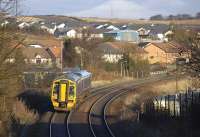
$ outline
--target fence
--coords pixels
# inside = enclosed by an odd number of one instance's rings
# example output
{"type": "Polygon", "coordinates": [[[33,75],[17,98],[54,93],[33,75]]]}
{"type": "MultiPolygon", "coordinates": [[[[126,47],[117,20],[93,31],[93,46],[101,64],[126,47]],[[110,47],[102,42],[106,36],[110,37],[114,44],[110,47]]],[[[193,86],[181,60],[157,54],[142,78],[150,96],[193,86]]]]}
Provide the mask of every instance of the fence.
{"type": "Polygon", "coordinates": [[[116,72],[118,71],[114,72],[113,71],[113,75],[119,77],[127,77],[138,78],[136,79],[140,78],[143,78],[149,76],[149,73],[144,71],[128,72],[130,71],[116,72]]]}
{"type": "Polygon", "coordinates": [[[181,93],[173,95],[161,96],[150,99],[145,102],[142,106],[142,108],[141,113],[143,118],[155,120],[162,120],[162,119],[166,120],[169,118],[188,119],[198,119],[200,112],[200,92],[198,91],[191,91],[189,92],[181,93]]]}
{"type": "Polygon", "coordinates": [[[51,83],[55,78],[57,74],[56,72],[28,72],[24,73],[24,86],[27,88],[33,88],[46,86],[46,87],[50,86],[51,83]]]}
{"type": "Polygon", "coordinates": [[[5,118],[3,117],[8,117],[13,108],[13,103],[14,99],[12,97],[8,97],[4,95],[0,95],[0,118],[3,119],[5,118]]]}

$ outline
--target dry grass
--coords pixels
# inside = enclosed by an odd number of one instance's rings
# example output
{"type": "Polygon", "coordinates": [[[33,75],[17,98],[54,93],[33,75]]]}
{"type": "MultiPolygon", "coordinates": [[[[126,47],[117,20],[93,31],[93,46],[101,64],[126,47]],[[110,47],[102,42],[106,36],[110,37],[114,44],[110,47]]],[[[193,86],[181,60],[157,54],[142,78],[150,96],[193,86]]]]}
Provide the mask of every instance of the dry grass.
{"type": "MultiPolygon", "coordinates": [[[[159,81],[152,84],[147,84],[141,87],[135,89],[127,95],[121,96],[118,100],[114,101],[109,109],[108,114],[114,117],[109,119],[109,121],[113,126],[113,129],[119,129],[117,130],[112,130],[116,132],[122,133],[124,137],[128,137],[132,136],[139,137],[152,137],[161,136],[166,137],[180,135],[181,131],[185,127],[174,123],[174,126],[171,126],[167,125],[160,128],[157,128],[149,126],[143,125],[143,123],[137,123],[136,121],[137,115],[136,110],[139,110],[142,103],[149,98],[159,95],[172,94],[176,93],[175,87],[175,80],[166,80],[162,81],[159,81]],[[166,129],[168,128],[169,130],[166,129]]],[[[179,89],[183,90],[187,87],[188,81],[187,79],[181,79],[178,81],[179,87],[179,89]]]]}
{"type": "Polygon", "coordinates": [[[118,23],[122,24],[120,23],[128,24],[126,23],[141,24],[168,24],[173,23],[179,25],[185,24],[186,25],[200,25],[200,21],[199,19],[183,20],[166,20],[160,21],[144,20],[128,19],[117,19],[101,18],[90,17],[92,18],[87,17],[89,18],[80,18],[86,21],[87,22],[105,22],[118,23]]]}
{"type": "MultiPolygon", "coordinates": [[[[160,94],[174,94],[176,91],[176,80],[168,80],[160,82],[159,82],[152,85],[153,92],[160,94]]],[[[178,91],[183,91],[187,90],[188,86],[190,86],[189,80],[187,79],[179,79],[177,82],[178,91]]]]}
{"type": "Polygon", "coordinates": [[[37,44],[42,45],[46,47],[52,47],[57,46],[58,48],[61,44],[60,40],[59,40],[54,37],[50,35],[43,35],[45,34],[41,35],[35,35],[27,34],[26,37],[27,35],[25,42],[25,44],[37,44]]]}
{"type": "Polygon", "coordinates": [[[41,19],[36,17],[30,16],[19,16],[18,18],[17,16],[17,21],[24,22],[35,22],[44,21],[41,19]]]}
{"type": "Polygon", "coordinates": [[[33,123],[37,120],[38,116],[38,114],[33,112],[34,111],[29,110],[25,105],[25,104],[20,101],[16,101],[15,105],[14,106],[14,113],[16,117],[16,118],[20,119],[20,123],[22,124],[29,123],[29,124],[33,123]]]}

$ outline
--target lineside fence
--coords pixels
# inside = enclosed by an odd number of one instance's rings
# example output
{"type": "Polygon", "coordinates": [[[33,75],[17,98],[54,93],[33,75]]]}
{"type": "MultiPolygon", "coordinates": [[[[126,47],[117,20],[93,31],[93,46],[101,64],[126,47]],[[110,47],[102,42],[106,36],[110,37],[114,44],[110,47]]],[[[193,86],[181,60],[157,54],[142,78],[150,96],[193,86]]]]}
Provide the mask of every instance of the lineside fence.
{"type": "Polygon", "coordinates": [[[200,91],[187,91],[189,92],[181,93],[173,95],[159,96],[148,100],[142,104],[140,115],[140,119],[153,122],[157,122],[168,121],[169,119],[188,120],[192,120],[193,123],[200,121],[200,91]]]}
{"type": "Polygon", "coordinates": [[[15,109],[15,104],[13,104],[13,100],[15,100],[11,97],[8,97],[4,95],[0,95],[0,116],[3,120],[3,117],[8,117],[10,113],[14,106],[15,109]]]}
{"type": "Polygon", "coordinates": [[[123,77],[138,78],[136,79],[147,77],[159,75],[165,74],[169,73],[165,70],[166,71],[162,71],[148,72],[142,71],[128,72],[123,71],[125,72],[113,72],[113,74],[114,76],[123,77]]]}

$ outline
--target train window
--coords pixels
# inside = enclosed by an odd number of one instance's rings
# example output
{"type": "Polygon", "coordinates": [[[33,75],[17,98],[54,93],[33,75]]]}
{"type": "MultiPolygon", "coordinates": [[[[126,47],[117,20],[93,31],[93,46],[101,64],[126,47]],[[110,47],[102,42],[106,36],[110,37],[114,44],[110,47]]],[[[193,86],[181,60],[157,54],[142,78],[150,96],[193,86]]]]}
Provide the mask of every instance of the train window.
{"type": "Polygon", "coordinates": [[[54,87],[53,95],[54,93],[54,95],[58,94],[60,89],[60,85],[58,84],[57,83],[54,87]]]}
{"type": "Polygon", "coordinates": [[[74,87],[75,86],[70,86],[69,89],[69,96],[74,96],[75,91],[73,90],[75,90],[74,87]]]}

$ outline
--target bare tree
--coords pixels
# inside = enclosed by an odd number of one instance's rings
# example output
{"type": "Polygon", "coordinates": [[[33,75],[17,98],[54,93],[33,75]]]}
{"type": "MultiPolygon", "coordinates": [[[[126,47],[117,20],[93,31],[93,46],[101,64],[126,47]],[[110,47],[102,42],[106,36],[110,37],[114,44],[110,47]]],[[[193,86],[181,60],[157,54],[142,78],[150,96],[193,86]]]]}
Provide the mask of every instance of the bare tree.
{"type": "Polygon", "coordinates": [[[184,63],[186,64],[181,64],[182,66],[182,71],[186,72],[189,75],[194,78],[200,79],[200,37],[199,33],[192,31],[179,30],[175,30],[174,40],[186,46],[188,51],[189,58],[189,62],[184,63]]]}
{"type": "Polygon", "coordinates": [[[9,14],[7,13],[17,16],[19,14],[20,10],[19,11],[20,0],[0,0],[0,13],[4,13],[9,14]]]}
{"type": "MultiPolygon", "coordinates": [[[[3,125],[5,129],[1,132],[0,130],[0,136],[10,136],[7,134],[10,134],[9,127],[10,123],[9,125],[10,118],[13,108],[14,102],[16,98],[16,96],[23,87],[22,79],[23,77],[23,71],[25,67],[24,64],[24,58],[22,54],[21,48],[26,37],[17,31],[16,27],[11,28],[11,27],[4,26],[0,26],[0,97],[1,103],[3,100],[3,106],[1,105],[0,109],[0,113],[4,114],[5,115],[0,115],[0,122],[4,121],[3,125]]],[[[13,10],[15,10],[15,1],[11,0],[0,0],[0,19],[4,19],[5,15],[13,13],[13,10]]]]}

